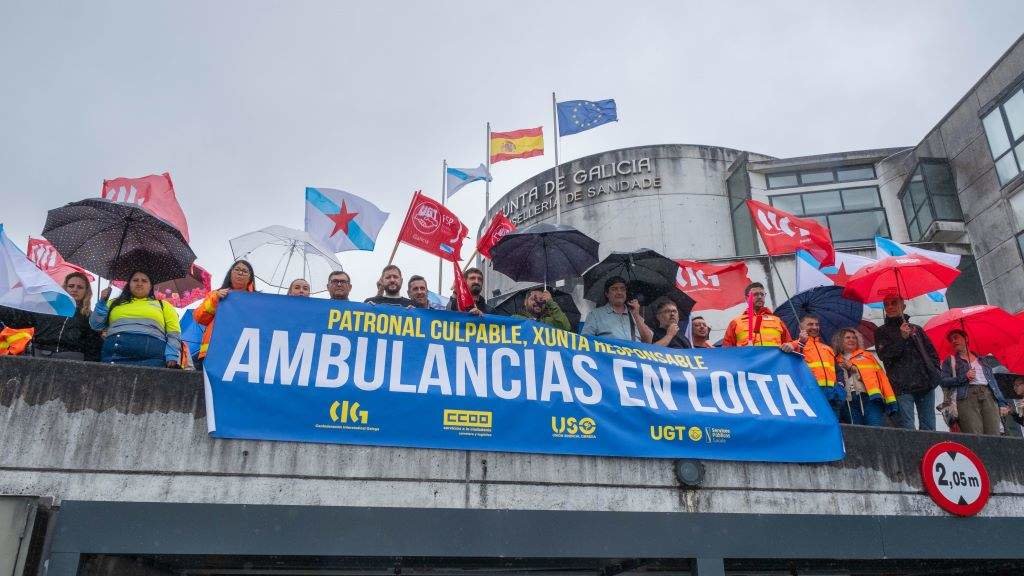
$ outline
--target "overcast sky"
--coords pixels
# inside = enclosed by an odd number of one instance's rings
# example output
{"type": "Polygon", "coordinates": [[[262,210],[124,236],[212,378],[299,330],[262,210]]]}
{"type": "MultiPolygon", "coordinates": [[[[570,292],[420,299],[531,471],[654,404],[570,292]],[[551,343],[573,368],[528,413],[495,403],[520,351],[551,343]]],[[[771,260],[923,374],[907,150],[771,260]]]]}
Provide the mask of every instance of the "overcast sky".
{"type": "MultiPolygon", "coordinates": [[[[1024,1],[737,2],[545,1],[486,2],[198,1],[148,2],[0,0],[0,192],[4,201],[0,220],[19,247],[41,231],[48,209],[100,193],[102,179],[170,171],[191,229],[192,247],[219,282],[231,260],[228,239],[274,223],[302,229],[306,185],[340,188],[366,197],[392,214],[373,252],[347,252],[338,256],[354,279],[353,297],[368,297],[392,247],[413,190],[439,195],[442,159],[463,168],[484,162],[486,121],[499,131],[544,125],[547,155],[493,166],[492,199],[552,164],[550,94],[555,90],[561,99],[617,99],[620,122],[561,140],[562,161],[605,150],[645,144],[682,143],[721,145],[780,157],[916,144],[1024,31],[1024,1]]],[[[473,184],[450,201],[456,213],[475,231],[484,210],[483,184],[473,184]]],[[[436,286],[437,261],[403,245],[396,260],[407,274],[422,273],[436,286]]],[[[312,278],[316,290],[326,279],[312,278]]]]}

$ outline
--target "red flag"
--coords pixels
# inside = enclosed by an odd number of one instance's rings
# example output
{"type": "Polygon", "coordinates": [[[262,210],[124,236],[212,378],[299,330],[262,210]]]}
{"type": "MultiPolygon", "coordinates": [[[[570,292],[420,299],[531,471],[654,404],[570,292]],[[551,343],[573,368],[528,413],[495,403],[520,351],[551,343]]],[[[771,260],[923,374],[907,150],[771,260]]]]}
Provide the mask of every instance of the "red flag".
{"type": "Polygon", "coordinates": [[[61,286],[66,276],[74,271],[84,274],[91,283],[96,278],[84,269],[78,266],[65,261],[55,248],[48,240],[29,237],[26,253],[29,260],[35,264],[38,268],[46,273],[61,286]]]}
{"type": "Polygon", "coordinates": [[[475,300],[473,296],[470,288],[459,266],[458,262],[453,261],[454,275],[455,280],[453,293],[452,297],[456,299],[457,309],[464,312],[468,311],[476,306],[475,300]]]}
{"type": "Polygon", "coordinates": [[[516,226],[508,219],[503,212],[498,212],[493,218],[486,230],[477,241],[477,249],[480,254],[489,259],[491,258],[490,251],[505,235],[516,230],[516,226]]]}
{"type": "Polygon", "coordinates": [[[139,178],[116,178],[112,180],[104,180],[100,197],[117,202],[125,202],[137,204],[154,215],[170,223],[181,232],[186,242],[189,242],[189,232],[186,218],[177,200],[169,172],[161,175],[151,175],[139,178]]]}
{"type": "Polygon", "coordinates": [[[439,202],[428,197],[417,191],[414,195],[399,235],[399,241],[416,247],[447,260],[458,262],[461,258],[460,253],[463,241],[468,235],[468,227],[439,202]]]}
{"type": "Polygon", "coordinates": [[[754,200],[747,200],[746,202],[759,233],[770,255],[792,253],[801,248],[809,253],[824,266],[832,266],[835,261],[834,249],[829,229],[812,219],[799,217],[754,200]]]}
{"type": "Polygon", "coordinates": [[[677,287],[695,300],[694,310],[702,309],[723,310],[744,302],[744,291],[746,286],[750,284],[746,263],[742,261],[721,264],[705,263],[688,260],[676,260],[680,266],[677,272],[677,287]]]}

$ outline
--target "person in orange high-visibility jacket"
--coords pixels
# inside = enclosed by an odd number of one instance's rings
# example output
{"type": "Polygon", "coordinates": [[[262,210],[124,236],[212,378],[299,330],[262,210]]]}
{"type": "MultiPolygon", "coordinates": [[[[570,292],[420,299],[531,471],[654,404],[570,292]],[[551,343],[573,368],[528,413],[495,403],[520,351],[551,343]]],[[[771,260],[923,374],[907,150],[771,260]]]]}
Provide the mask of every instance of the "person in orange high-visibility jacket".
{"type": "Polygon", "coordinates": [[[841,409],[846,400],[846,393],[844,385],[844,374],[837,371],[837,357],[832,347],[824,343],[820,336],[820,323],[818,317],[808,314],[801,319],[799,338],[782,347],[803,355],[804,360],[816,382],[835,413],[838,419],[842,420],[843,414],[841,409]]]}
{"type": "Polygon", "coordinates": [[[16,328],[4,327],[0,333],[0,356],[5,355],[20,355],[25,352],[34,335],[35,328],[16,328]]]}
{"type": "Polygon", "coordinates": [[[765,306],[765,287],[760,283],[754,282],[747,287],[745,292],[748,300],[752,300],[751,306],[754,311],[753,318],[747,311],[736,317],[728,325],[723,341],[723,346],[727,347],[744,346],[782,346],[792,339],[788,329],[783,321],[765,306]]]}
{"type": "Polygon", "coordinates": [[[213,331],[213,326],[218,304],[221,300],[227,297],[231,291],[244,291],[253,292],[255,288],[255,275],[252,265],[244,260],[237,260],[225,276],[221,288],[210,292],[200,305],[193,310],[193,316],[196,322],[206,327],[196,363],[196,370],[202,370],[203,362],[208,352],[209,344],[213,331]]]}
{"type": "Polygon", "coordinates": [[[855,329],[845,328],[837,333],[834,340],[835,349],[840,351],[837,357],[838,372],[845,374],[845,386],[847,390],[846,404],[844,411],[850,423],[871,426],[884,426],[883,411],[890,414],[898,413],[898,404],[894,390],[886,373],[879,361],[873,354],[865,350],[861,336],[855,329]]]}

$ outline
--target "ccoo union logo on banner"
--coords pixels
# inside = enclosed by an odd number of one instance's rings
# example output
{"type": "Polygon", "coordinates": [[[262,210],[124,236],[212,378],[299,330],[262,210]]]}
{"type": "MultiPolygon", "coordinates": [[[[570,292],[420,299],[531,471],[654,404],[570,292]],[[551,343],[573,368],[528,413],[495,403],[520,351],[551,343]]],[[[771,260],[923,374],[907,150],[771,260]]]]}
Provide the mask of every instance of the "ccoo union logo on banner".
{"type": "Polygon", "coordinates": [[[801,358],[768,347],[674,350],[649,345],[582,337],[527,320],[496,316],[476,317],[464,314],[262,294],[235,293],[221,302],[205,368],[209,430],[214,437],[431,448],[616,456],[794,462],[821,462],[841,459],[845,453],[838,424],[801,358]]]}

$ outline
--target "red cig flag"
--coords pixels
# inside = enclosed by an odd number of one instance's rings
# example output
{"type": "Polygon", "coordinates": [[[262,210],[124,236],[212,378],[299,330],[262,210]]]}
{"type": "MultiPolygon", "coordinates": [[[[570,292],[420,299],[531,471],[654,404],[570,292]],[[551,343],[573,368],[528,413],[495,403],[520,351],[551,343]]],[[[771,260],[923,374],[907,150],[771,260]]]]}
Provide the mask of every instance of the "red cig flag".
{"type": "Polygon", "coordinates": [[[829,229],[811,218],[802,218],[757,201],[747,199],[746,203],[755,224],[769,254],[776,255],[793,253],[800,248],[807,251],[824,266],[832,266],[836,259],[829,229]]]}
{"type": "Polygon", "coordinates": [[[485,232],[478,238],[477,247],[478,252],[486,258],[491,259],[490,251],[505,235],[516,230],[516,226],[511,222],[503,212],[498,212],[493,218],[485,232]]]}
{"type": "Polygon", "coordinates": [[[461,258],[460,254],[463,240],[468,236],[468,227],[439,202],[428,197],[417,191],[414,195],[399,234],[398,240],[449,261],[458,262],[461,258]]]}
{"type": "Polygon", "coordinates": [[[454,278],[454,288],[452,297],[456,299],[457,309],[464,312],[468,311],[475,307],[475,301],[470,288],[457,262],[453,262],[454,278]]]}
{"type": "Polygon", "coordinates": [[[744,289],[750,282],[746,263],[742,261],[720,264],[706,263],[688,260],[676,260],[680,267],[677,273],[676,286],[696,301],[694,310],[702,309],[723,310],[744,302],[744,289]]]}
{"type": "Polygon", "coordinates": [[[137,204],[154,215],[168,222],[180,231],[185,241],[189,243],[189,234],[187,220],[177,200],[169,173],[164,173],[160,175],[151,175],[139,178],[116,178],[112,180],[104,180],[101,192],[101,197],[116,202],[124,202],[137,204]]]}

